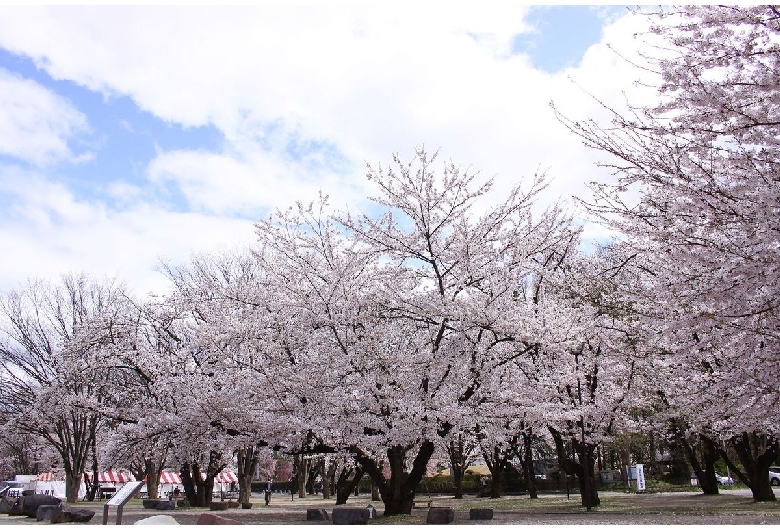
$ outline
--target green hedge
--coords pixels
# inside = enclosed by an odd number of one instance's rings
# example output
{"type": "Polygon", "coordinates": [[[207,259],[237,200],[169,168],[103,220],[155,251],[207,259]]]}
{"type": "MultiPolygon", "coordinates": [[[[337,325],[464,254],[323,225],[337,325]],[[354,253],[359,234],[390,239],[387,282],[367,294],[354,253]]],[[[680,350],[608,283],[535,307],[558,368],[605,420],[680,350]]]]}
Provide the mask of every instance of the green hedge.
{"type": "MultiPolygon", "coordinates": [[[[447,475],[439,475],[432,477],[424,477],[416,489],[416,494],[437,494],[450,495],[454,494],[455,486],[452,477],[447,475]]],[[[508,470],[504,476],[503,493],[519,493],[527,491],[521,475],[514,470],[508,470]]],[[[483,488],[481,484],[481,476],[471,473],[465,473],[463,481],[463,494],[478,494],[483,488]]],[[[272,488],[276,491],[295,490],[297,495],[297,486],[292,482],[274,482],[272,488]]],[[[369,477],[364,476],[358,486],[360,494],[367,494],[371,492],[372,483],[369,477]]],[[[551,480],[537,480],[537,486],[540,490],[559,489],[560,485],[551,480]]],[[[254,493],[262,493],[266,485],[266,481],[253,481],[250,490],[254,493]]],[[[576,487],[576,481],[572,482],[572,487],[576,487]]]]}
{"type": "MultiPolygon", "coordinates": [[[[454,494],[455,490],[455,486],[453,478],[447,475],[438,475],[433,477],[424,477],[415,490],[416,494],[454,494]]],[[[476,494],[481,488],[480,478],[478,475],[466,474],[463,480],[463,493],[468,494],[476,494]]]]}
{"type": "MultiPolygon", "coordinates": [[[[272,482],[272,489],[275,491],[279,491],[292,490],[294,487],[297,495],[297,485],[294,486],[292,482],[272,482]]],[[[253,493],[262,493],[265,489],[267,482],[265,481],[253,481],[250,488],[253,493]]]]}

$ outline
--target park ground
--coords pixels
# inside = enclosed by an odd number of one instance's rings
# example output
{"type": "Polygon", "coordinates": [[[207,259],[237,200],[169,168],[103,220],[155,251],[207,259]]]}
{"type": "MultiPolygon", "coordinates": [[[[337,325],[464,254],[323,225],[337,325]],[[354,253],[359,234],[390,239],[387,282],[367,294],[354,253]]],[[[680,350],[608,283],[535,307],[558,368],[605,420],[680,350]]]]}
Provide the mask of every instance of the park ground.
{"type": "MultiPolygon", "coordinates": [[[[433,507],[451,507],[456,511],[455,524],[547,525],[600,524],[641,525],[744,525],[765,524],[780,525],[780,502],[754,503],[747,489],[732,489],[715,496],[706,496],[699,493],[684,492],[636,494],[601,492],[602,505],[588,513],[581,507],[579,495],[545,494],[533,501],[524,496],[509,496],[498,499],[477,498],[469,495],[459,501],[450,496],[433,497],[433,507]],[[495,517],[489,521],[469,521],[469,508],[493,508],[495,517]]],[[[252,509],[233,509],[214,513],[247,524],[274,525],[324,524],[306,521],[306,508],[323,508],[330,513],[335,501],[316,496],[296,500],[276,495],[269,506],[265,506],[261,497],[252,497],[252,509]]],[[[180,524],[194,524],[206,508],[180,508],[166,512],[144,509],[139,500],[131,500],[124,508],[122,524],[130,524],[147,517],[160,514],[171,515],[180,524]]],[[[380,515],[369,524],[397,524],[408,525],[425,524],[427,512],[426,506],[414,509],[411,515],[382,517],[383,503],[370,500],[368,495],[350,498],[348,505],[362,507],[372,504],[380,515]]],[[[94,510],[96,514],[90,524],[103,524],[103,502],[79,502],[78,506],[94,510]]],[[[33,525],[43,524],[29,518],[0,515],[0,524],[33,525]]],[[[110,511],[109,524],[116,524],[115,508],[110,511]]]]}

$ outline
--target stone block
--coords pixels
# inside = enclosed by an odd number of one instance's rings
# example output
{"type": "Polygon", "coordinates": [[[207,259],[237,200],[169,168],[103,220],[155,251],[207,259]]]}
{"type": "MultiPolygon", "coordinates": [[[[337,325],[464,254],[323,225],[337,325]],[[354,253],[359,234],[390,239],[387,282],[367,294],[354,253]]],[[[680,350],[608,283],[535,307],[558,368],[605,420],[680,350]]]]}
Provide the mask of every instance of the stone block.
{"type": "Polygon", "coordinates": [[[455,517],[454,510],[451,508],[433,507],[429,509],[426,521],[427,524],[449,524],[453,522],[455,517]]]}
{"type": "Polygon", "coordinates": [[[229,507],[229,503],[225,501],[212,501],[210,504],[209,509],[212,511],[223,511],[228,510],[229,507]]]}
{"type": "Polygon", "coordinates": [[[234,508],[238,508],[240,507],[240,503],[237,501],[233,500],[229,500],[228,503],[228,508],[232,509],[234,508]]]}
{"type": "Polygon", "coordinates": [[[364,508],[337,506],[333,508],[331,516],[334,525],[355,524],[368,524],[369,515],[368,511],[364,508]]]}
{"type": "Polygon", "coordinates": [[[155,515],[136,521],[133,525],[152,525],[158,526],[166,525],[164,526],[173,525],[180,525],[172,516],[166,515],[155,515]]]}
{"type": "Polygon", "coordinates": [[[307,509],[306,518],[307,521],[327,521],[330,519],[328,514],[326,510],[322,509],[311,508],[307,509]]]}
{"type": "Polygon", "coordinates": [[[161,500],[161,501],[157,503],[157,505],[156,509],[159,510],[174,510],[176,506],[174,501],[165,500],[161,500]]]}
{"type": "Polygon", "coordinates": [[[253,503],[249,502],[242,502],[241,504],[241,508],[244,509],[251,509],[253,505],[253,503]]]}
{"type": "Polygon", "coordinates": [[[227,518],[206,512],[200,515],[196,523],[198,525],[243,525],[244,523],[233,519],[227,518]]]}
{"type": "Polygon", "coordinates": [[[95,511],[84,508],[76,508],[62,504],[61,518],[63,523],[85,523],[91,521],[95,514],[95,511]]]}
{"type": "Polygon", "coordinates": [[[189,507],[189,501],[185,499],[180,499],[178,500],[177,501],[177,506],[180,507],[189,507]]]}
{"type": "Polygon", "coordinates": [[[8,512],[8,516],[24,516],[23,508],[24,498],[19,496],[11,505],[8,512]]]}
{"type": "Polygon", "coordinates": [[[494,515],[493,509],[487,508],[471,508],[469,514],[470,520],[492,520],[494,515]]]}
{"type": "Polygon", "coordinates": [[[0,514],[8,514],[10,510],[14,503],[14,500],[11,498],[3,496],[4,497],[0,497],[0,514]]]}
{"type": "Polygon", "coordinates": [[[82,508],[76,508],[63,503],[56,505],[39,505],[36,517],[38,521],[45,521],[51,523],[88,523],[95,516],[95,511],[82,508]]]}
{"type": "Polygon", "coordinates": [[[58,518],[62,511],[61,505],[57,504],[58,505],[43,505],[39,506],[36,513],[36,517],[37,521],[44,521],[53,522],[58,518]]]}
{"type": "Polygon", "coordinates": [[[18,499],[21,503],[21,508],[22,514],[32,518],[36,518],[38,507],[44,505],[57,505],[61,503],[61,499],[50,495],[36,494],[22,497],[18,499]]]}
{"type": "Polygon", "coordinates": [[[157,505],[162,501],[159,499],[143,499],[142,504],[143,502],[143,507],[147,509],[157,509],[157,505]]]}

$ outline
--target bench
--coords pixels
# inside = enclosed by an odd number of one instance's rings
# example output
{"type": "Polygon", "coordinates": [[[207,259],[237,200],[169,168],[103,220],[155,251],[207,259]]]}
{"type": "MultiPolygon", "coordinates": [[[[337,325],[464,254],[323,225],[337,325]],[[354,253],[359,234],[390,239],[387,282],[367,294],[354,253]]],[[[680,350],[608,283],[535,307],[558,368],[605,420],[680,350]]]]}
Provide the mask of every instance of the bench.
{"type": "Polygon", "coordinates": [[[422,505],[425,504],[426,508],[430,509],[433,501],[434,501],[434,499],[429,497],[430,498],[415,498],[413,502],[413,509],[418,508],[422,508],[422,505]]]}
{"type": "Polygon", "coordinates": [[[100,488],[100,499],[106,499],[106,500],[110,499],[116,494],[117,490],[117,488],[113,487],[108,487],[104,488],[100,488]]]}

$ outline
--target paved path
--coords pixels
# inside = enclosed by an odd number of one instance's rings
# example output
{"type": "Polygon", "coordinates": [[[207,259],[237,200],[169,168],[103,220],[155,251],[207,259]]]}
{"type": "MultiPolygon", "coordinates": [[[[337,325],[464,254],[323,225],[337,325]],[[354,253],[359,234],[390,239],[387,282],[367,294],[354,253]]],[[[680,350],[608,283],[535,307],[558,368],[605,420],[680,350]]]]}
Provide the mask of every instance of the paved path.
{"type": "MultiPolygon", "coordinates": [[[[498,500],[467,498],[459,502],[447,496],[436,500],[433,506],[450,506],[456,509],[455,524],[521,524],[544,525],[600,524],[642,525],[737,524],[743,525],[766,524],[780,525],[780,503],[753,503],[747,490],[733,490],[714,497],[691,493],[665,493],[638,495],[603,493],[603,507],[588,513],[579,507],[579,498],[573,495],[568,501],[565,495],[543,495],[539,503],[523,498],[506,498],[498,500]],[[468,519],[469,506],[494,507],[495,518],[490,521],[473,522],[468,519]]],[[[254,497],[252,510],[234,509],[213,513],[249,524],[330,524],[306,521],[306,508],[323,508],[330,512],[334,501],[316,497],[291,501],[288,497],[275,496],[270,506],[265,506],[261,497],[254,497]]],[[[144,509],[136,500],[124,508],[123,524],[130,524],[147,517],[160,514],[173,516],[179,524],[194,524],[205,509],[201,508],[177,509],[171,512],[144,509]]],[[[393,522],[405,524],[424,524],[428,509],[414,509],[412,515],[394,518],[393,522]]],[[[0,516],[0,524],[39,525],[33,518],[0,516]]],[[[102,503],[78,503],[82,507],[89,507],[97,512],[90,524],[102,524],[102,503]]],[[[349,505],[364,507],[372,501],[366,495],[350,499],[349,505]]],[[[108,523],[114,524],[116,511],[112,509],[108,523]]],[[[373,502],[379,513],[383,510],[382,502],[373,502]]]]}

